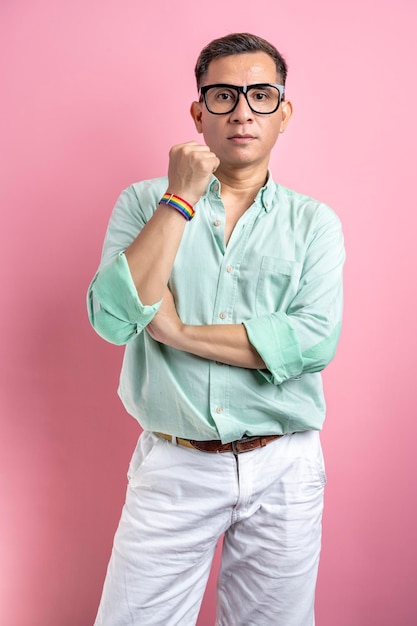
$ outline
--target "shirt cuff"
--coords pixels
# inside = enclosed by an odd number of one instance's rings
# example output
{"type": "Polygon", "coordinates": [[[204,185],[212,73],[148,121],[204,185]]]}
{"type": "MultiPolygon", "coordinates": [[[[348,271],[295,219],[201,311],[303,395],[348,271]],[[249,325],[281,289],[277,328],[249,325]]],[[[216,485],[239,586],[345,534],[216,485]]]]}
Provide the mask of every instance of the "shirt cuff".
{"type": "Polygon", "coordinates": [[[152,305],[143,305],[139,298],[136,287],[133,281],[127,261],[123,252],[118,255],[114,262],[100,270],[96,275],[92,282],[90,289],[100,308],[105,310],[108,314],[120,320],[137,325],[137,332],[141,332],[150,321],[152,320],[159,308],[162,300],[152,305]]]}
{"type": "Polygon", "coordinates": [[[242,322],[246,329],[249,340],[264,361],[268,371],[259,370],[265,379],[274,384],[278,385],[289,379],[301,374],[303,367],[303,360],[295,330],[290,323],[288,317],[285,313],[279,312],[242,322]]]}

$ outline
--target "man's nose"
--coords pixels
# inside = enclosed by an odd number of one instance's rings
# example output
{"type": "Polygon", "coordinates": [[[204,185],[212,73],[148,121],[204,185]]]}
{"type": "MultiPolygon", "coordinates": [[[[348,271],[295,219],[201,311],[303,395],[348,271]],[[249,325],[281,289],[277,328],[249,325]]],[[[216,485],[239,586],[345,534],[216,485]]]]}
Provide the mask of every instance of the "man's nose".
{"type": "Polygon", "coordinates": [[[238,123],[246,122],[252,119],[253,113],[249,106],[249,105],[244,93],[239,93],[238,102],[236,107],[231,115],[233,122],[238,123]]]}

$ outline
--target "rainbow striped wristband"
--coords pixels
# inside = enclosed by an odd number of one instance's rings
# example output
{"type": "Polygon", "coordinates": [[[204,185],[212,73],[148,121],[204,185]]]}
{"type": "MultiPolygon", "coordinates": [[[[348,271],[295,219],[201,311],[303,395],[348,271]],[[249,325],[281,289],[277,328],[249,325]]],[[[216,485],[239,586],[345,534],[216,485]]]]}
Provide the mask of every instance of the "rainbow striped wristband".
{"type": "Polygon", "coordinates": [[[175,209],[179,212],[185,217],[187,221],[191,220],[195,214],[194,208],[190,204],[180,197],[173,194],[165,193],[161,199],[159,203],[167,205],[175,209]]]}

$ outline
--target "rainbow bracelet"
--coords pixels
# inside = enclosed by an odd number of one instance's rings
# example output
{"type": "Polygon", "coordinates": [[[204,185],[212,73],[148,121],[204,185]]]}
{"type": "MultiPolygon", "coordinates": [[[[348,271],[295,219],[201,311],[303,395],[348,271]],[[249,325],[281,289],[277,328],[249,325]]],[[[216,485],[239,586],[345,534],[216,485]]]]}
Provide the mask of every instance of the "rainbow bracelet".
{"type": "Polygon", "coordinates": [[[161,199],[159,204],[164,204],[169,206],[175,209],[179,212],[189,221],[194,217],[195,213],[194,208],[187,202],[185,200],[174,194],[165,193],[161,199]]]}

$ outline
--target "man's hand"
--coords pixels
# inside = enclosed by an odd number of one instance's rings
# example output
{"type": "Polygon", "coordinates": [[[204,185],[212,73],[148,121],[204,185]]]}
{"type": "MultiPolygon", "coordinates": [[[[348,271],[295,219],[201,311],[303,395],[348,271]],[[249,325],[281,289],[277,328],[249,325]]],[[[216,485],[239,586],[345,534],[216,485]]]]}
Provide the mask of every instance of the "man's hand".
{"type": "Polygon", "coordinates": [[[165,290],[161,305],[157,313],[150,324],[146,325],[146,330],[152,338],[161,343],[175,347],[175,340],[178,336],[184,326],[179,317],[176,310],[173,296],[168,287],[165,290]]]}
{"type": "Polygon", "coordinates": [[[167,192],[177,195],[193,205],[197,203],[205,191],[211,176],[219,166],[220,162],[216,155],[210,151],[210,148],[195,141],[191,141],[186,143],[177,145],[172,147],[169,154],[169,162],[168,175],[169,183],[167,192]]]}

